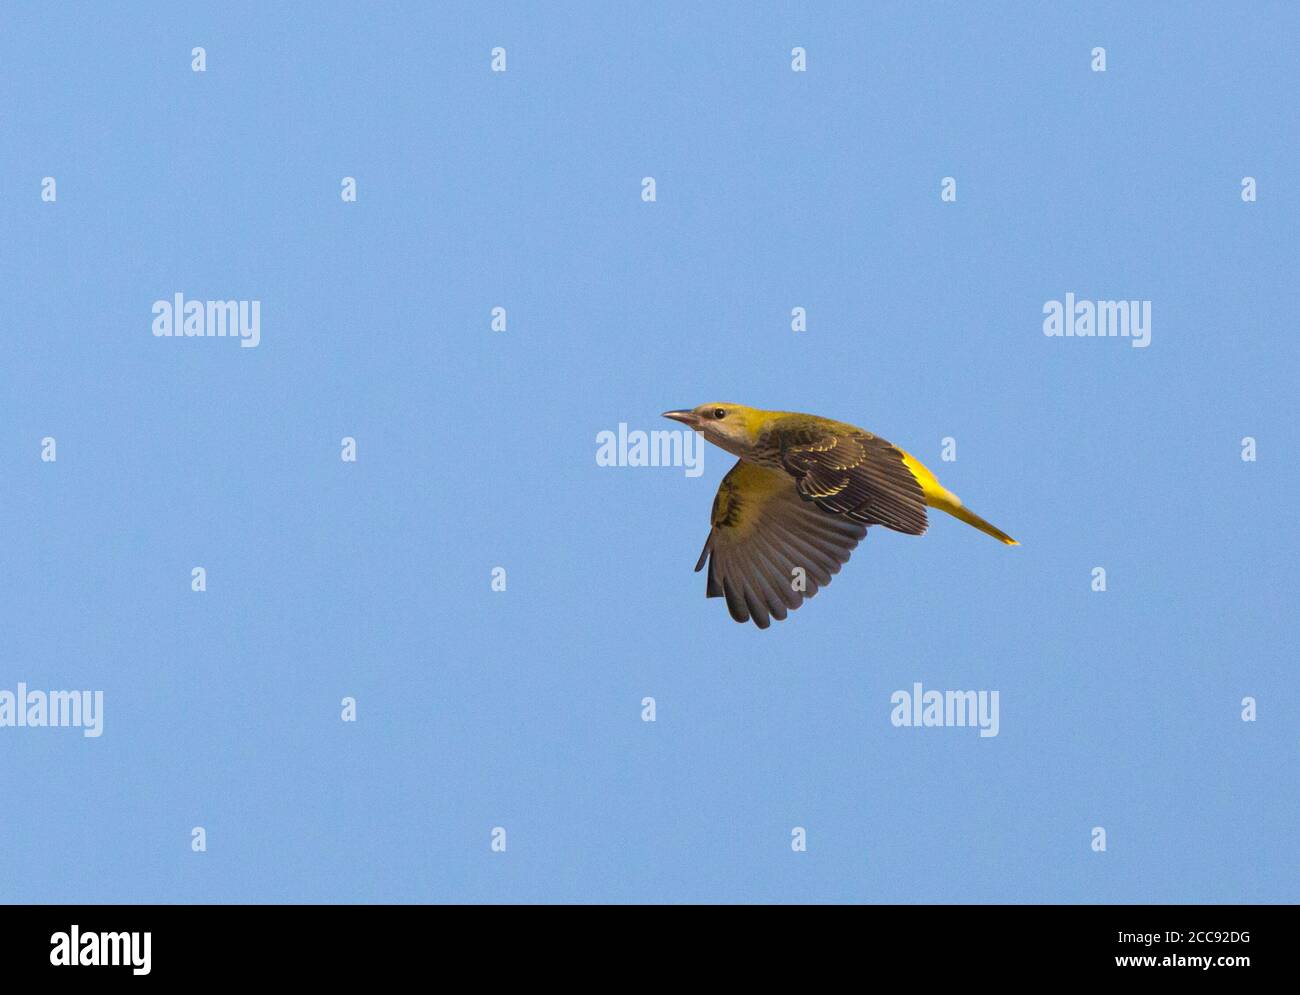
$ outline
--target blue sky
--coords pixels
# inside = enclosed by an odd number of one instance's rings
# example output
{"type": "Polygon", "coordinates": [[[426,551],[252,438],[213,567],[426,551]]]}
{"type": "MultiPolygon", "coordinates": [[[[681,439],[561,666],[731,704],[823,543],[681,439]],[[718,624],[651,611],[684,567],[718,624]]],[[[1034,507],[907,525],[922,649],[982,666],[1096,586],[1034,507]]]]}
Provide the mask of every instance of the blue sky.
{"type": "Polygon", "coordinates": [[[993,15],[954,5],[405,5],[271,10],[262,5],[9,6],[0,38],[4,335],[0,345],[2,688],[102,689],[105,732],[0,727],[0,900],[33,902],[454,901],[1280,902],[1297,900],[1296,572],[1295,273],[1298,11],[1281,3],[1234,11],[1104,4],[1003,6],[993,15]],[[734,624],[692,571],[729,455],[709,448],[702,473],[596,465],[599,431],[672,427],[658,413],[714,400],[813,412],[861,425],[913,452],[980,513],[1024,543],[1010,550],[943,515],[921,539],[874,529],[828,590],[767,632],[734,624]],[[261,343],[153,337],[151,307],[173,296],[261,301],[261,343]],[[1066,297],[1152,301],[1152,344],[1043,336],[1043,304],[1066,297]],[[913,687],[998,690],[1001,731],[894,728],[889,696],[913,687]],[[791,308],[807,308],[808,331],[790,330],[791,308]],[[507,49],[507,72],[489,71],[493,47],[507,49]],[[357,722],[339,720],[344,696],[357,699],[357,722]],[[357,439],[357,462],[340,460],[342,437],[357,439]],[[193,566],[207,569],[207,591],[190,591],[193,566]]]}

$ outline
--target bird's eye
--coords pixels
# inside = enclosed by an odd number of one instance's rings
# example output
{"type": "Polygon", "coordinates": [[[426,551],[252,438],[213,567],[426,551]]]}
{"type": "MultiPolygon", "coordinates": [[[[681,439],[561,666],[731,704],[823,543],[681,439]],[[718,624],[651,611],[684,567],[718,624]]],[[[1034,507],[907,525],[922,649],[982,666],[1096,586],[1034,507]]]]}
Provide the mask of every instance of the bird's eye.
{"type": "Polygon", "coordinates": [[[724,418],[726,414],[725,409],[721,408],[716,408],[713,413],[714,418],[719,420],[724,418]]]}

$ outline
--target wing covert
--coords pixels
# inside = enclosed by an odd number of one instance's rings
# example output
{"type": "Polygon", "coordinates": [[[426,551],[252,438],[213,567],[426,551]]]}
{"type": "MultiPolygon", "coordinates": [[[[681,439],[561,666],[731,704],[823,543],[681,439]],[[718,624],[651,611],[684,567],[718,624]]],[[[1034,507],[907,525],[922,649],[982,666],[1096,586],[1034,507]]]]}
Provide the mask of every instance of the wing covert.
{"type": "Polygon", "coordinates": [[[836,515],[843,515],[866,525],[880,524],[905,534],[922,535],[929,525],[922,487],[904,461],[904,454],[888,442],[867,432],[846,425],[832,430],[819,431],[805,440],[783,446],[780,455],[781,463],[796,480],[799,493],[826,511],[836,515]]]}

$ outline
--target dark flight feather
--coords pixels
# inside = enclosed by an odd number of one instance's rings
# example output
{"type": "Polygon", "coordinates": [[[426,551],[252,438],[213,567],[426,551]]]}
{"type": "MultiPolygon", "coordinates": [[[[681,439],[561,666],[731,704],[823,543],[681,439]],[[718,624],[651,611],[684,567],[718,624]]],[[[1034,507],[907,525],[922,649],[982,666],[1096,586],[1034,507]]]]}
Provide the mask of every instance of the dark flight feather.
{"type": "Polygon", "coordinates": [[[741,461],[724,477],[713,505],[711,530],[695,570],[708,566],[706,596],[725,598],[731,616],[738,622],[752,621],[761,628],[769,627],[771,618],[781,619],[828,584],[867,532],[864,522],[847,515],[836,515],[803,498],[790,477],[783,471],[741,461]],[[804,571],[801,579],[795,573],[796,567],[804,571]]]}

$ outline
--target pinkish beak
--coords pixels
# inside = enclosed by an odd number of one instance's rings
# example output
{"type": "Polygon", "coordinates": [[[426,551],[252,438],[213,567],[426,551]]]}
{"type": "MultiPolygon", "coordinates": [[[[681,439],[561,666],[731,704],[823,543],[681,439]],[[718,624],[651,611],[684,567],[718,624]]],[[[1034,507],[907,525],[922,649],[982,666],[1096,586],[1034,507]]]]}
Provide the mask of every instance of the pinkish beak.
{"type": "Polygon", "coordinates": [[[682,423],[694,428],[698,426],[699,422],[699,418],[694,411],[688,410],[676,410],[664,412],[662,416],[682,423]]]}

